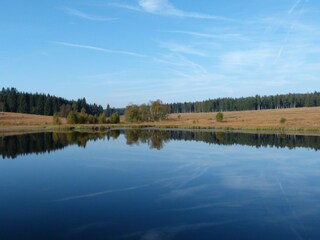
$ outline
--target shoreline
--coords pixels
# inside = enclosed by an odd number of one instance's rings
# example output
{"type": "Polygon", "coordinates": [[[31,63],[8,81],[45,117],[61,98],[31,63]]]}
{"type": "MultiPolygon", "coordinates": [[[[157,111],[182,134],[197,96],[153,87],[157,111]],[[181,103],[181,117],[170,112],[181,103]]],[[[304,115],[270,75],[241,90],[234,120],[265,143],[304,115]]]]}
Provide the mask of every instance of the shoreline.
{"type": "Polygon", "coordinates": [[[223,112],[223,121],[216,121],[216,113],[185,113],[179,114],[177,113],[169,114],[167,119],[159,122],[140,122],[134,123],[126,122],[124,116],[120,116],[120,123],[116,124],[67,124],[67,119],[60,117],[61,125],[54,125],[52,116],[48,116],[5,112],[0,114],[0,135],[11,135],[24,133],[43,132],[66,131],[84,131],[88,132],[97,131],[106,131],[110,129],[161,129],[193,131],[199,130],[204,131],[226,131],[250,133],[273,134],[306,135],[320,136],[320,107],[308,107],[304,108],[282,109],[262,110],[223,112]]]}
{"type": "Polygon", "coordinates": [[[149,130],[192,131],[204,131],[227,132],[247,133],[256,134],[276,134],[295,135],[316,136],[320,136],[320,128],[305,128],[267,127],[269,126],[261,127],[244,127],[222,126],[215,126],[193,125],[176,125],[151,123],[147,124],[125,124],[120,124],[80,124],[52,125],[39,125],[17,126],[0,126],[0,136],[5,136],[27,134],[46,132],[67,132],[71,131],[82,132],[102,132],[112,130],[123,130],[132,129],[149,130]]]}

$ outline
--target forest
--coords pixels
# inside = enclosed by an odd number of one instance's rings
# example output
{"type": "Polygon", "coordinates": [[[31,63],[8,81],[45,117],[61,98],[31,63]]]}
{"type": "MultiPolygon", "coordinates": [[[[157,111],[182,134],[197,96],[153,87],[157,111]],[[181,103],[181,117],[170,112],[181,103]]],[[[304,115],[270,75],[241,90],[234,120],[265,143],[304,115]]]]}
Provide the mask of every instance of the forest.
{"type": "Polygon", "coordinates": [[[85,109],[86,113],[93,115],[100,115],[104,110],[101,105],[93,104],[88,104],[85,98],[80,99],[76,100],[68,100],[60,97],[52,96],[48,94],[31,93],[21,92],[14,88],[3,88],[0,92],[0,111],[9,112],[23,113],[43,115],[52,115],[58,112],[64,117],[71,111],[81,112],[81,109],[85,109]]]}
{"type": "Polygon", "coordinates": [[[286,94],[267,96],[261,96],[257,95],[253,97],[229,98],[223,98],[211,99],[202,101],[192,102],[176,103],[166,104],[170,113],[181,113],[204,112],[234,111],[256,110],[269,109],[298,108],[320,106],[320,92],[313,92],[315,93],[295,94],[291,94],[293,93],[286,94]]]}
{"type": "MultiPolygon", "coordinates": [[[[293,93],[267,96],[261,96],[257,95],[253,97],[229,98],[224,98],[210,99],[202,101],[178,103],[168,103],[164,105],[169,113],[188,113],[230,111],[260,110],[267,109],[273,109],[296,108],[320,106],[320,92],[315,92],[311,93],[293,93]]],[[[97,116],[103,113],[108,117],[109,117],[116,112],[120,115],[125,115],[125,108],[111,108],[108,104],[105,110],[101,105],[93,104],[88,104],[85,98],[74,100],[69,100],[47,94],[31,93],[20,92],[13,88],[3,88],[0,92],[0,111],[46,115],[52,115],[58,112],[61,117],[66,117],[70,111],[79,112],[84,109],[87,114],[97,116]]],[[[129,106],[142,109],[145,105],[140,106],[130,105],[129,106]]]]}

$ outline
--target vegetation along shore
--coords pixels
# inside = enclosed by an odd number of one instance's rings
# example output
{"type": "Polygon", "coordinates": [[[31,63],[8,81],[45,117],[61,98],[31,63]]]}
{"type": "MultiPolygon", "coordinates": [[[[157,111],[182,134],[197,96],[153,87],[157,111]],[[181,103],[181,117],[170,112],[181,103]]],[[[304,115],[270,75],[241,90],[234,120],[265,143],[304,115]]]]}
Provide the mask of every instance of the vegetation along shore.
{"type": "Polygon", "coordinates": [[[76,130],[80,131],[93,130],[102,130],[116,128],[142,128],[146,127],[165,128],[200,129],[244,130],[245,131],[275,131],[304,134],[311,134],[320,135],[320,107],[307,107],[300,108],[244,111],[223,112],[223,119],[219,121],[216,118],[217,113],[213,112],[209,113],[187,113],[169,114],[164,120],[158,121],[144,121],[134,122],[126,121],[125,116],[120,116],[119,123],[115,124],[110,123],[82,124],[68,124],[67,118],[59,117],[59,124],[54,123],[52,116],[46,116],[30,114],[12,113],[4,112],[0,113],[0,134],[6,134],[14,132],[52,131],[61,130],[76,130]]]}
{"type": "Polygon", "coordinates": [[[245,131],[272,131],[308,134],[320,134],[320,92],[301,94],[286,94],[270,96],[260,96],[237,98],[221,98],[195,102],[176,103],[166,104],[159,100],[151,101],[147,104],[131,104],[123,108],[112,108],[108,103],[105,110],[101,105],[87,103],[86,99],[70,100],[59,97],[44,94],[20,92],[13,88],[3,88],[0,92],[0,134],[4,135],[9,133],[20,132],[71,130],[86,131],[93,131],[115,128],[143,128],[147,127],[160,128],[203,129],[215,129],[245,131]]]}

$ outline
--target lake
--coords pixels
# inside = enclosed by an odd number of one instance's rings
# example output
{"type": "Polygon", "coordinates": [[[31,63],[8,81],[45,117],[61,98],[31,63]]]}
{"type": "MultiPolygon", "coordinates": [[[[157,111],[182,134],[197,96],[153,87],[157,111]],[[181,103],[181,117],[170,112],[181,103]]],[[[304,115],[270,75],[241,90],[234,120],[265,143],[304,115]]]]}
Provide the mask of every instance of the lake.
{"type": "Polygon", "coordinates": [[[320,239],[320,137],[276,134],[254,134],[201,131],[160,131],[152,130],[116,130],[103,133],[42,133],[0,137],[0,239],[143,239],[147,240],[168,239],[320,239]]]}

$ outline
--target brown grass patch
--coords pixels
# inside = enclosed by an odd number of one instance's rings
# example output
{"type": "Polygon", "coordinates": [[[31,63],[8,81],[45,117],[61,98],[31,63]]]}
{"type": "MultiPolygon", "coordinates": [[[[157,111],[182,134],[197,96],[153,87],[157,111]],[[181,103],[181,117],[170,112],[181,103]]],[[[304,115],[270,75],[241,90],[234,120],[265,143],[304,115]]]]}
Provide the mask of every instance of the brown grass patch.
{"type": "MultiPolygon", "coordinates": [[[[13,113],[7,113],[9,112],[2,113],[1,111],[0,116],[0,126],[30,126],[49,125],[53,125],[53,117],[51,116],[46,116],[29,114],[13,113]]],[[[63,124],[67,123],[65,118],[61,118],[61,123],[63,124]]]]}
{"type": "MultiPolygon", "coordinates": [[[[301,131],[306,130],[320,130],[320,107],[312,107],[308,108],[283,109],[269,110],[252,111],[230,112],[223,112],[224,118],[222,122],[217,122],[215,118],[216,113],[190,113],[170,114],[167,120],[159,122],[138,123],[138,124],[125,123],[125,119],[122,115],[120,119],[121,124],[116,126],[123,127],[145,126],[164,127],[180,127],[191,128],[195,127],[206,128],[223,128],[256,130],[260,129],[271,130],[277,130],[281,129],[301,131]],[[286,119],[285,123],[280,123],[281,117],[286,119]]],[[[53,125],[53,118],[50,116],[43,116],[27,114],[7,113],[0,113],[0,126],[2,130],[6,128],[6,126],[13,127],[27,128],[29,126],[46,126],[53,125]]],[[[66,125],[66,119],[61,118],[62,125],[66,125]]]]}
{"type": "MultiPolygon", "coordinates": [[[[215,112],[209,113],[188,113],[170,114],[167,120],[154,124],[158,126],[195,127],[230,128],[241,129],[278,129],[282,128],[287,129],[293,129],[297,130],[301,129],[311,129],[320,130],[320,107],[311,107],[307,108],[281,109],[268,110],[250,111],[228,112],[223,112],[224,118],[222,122],[217,122],[215,118],[216,114],[215,112]],[[285,123],[280,123],[281,117],[286,119],[285,123]]],[[[141,124],[147,124],[146,122],[141,124]]]]}
{"type": "Polygon", "coordinates": [[[269,110],[252,111],[230,112],[224,112],[224,118],[222,122],[217,122],[215,119],[216,113],[195,113],[173,114],[169,115],[169,119],[161,123],[166,124],[192,125],[196,121],[198,126],[203,126],[228,127],[241,128],[278,128],[282,127],[289,128],[320,128],[320,107],[311,107],[309,108],[281,109],[269,110]],[[280,123],[280,118],[286,118],[286,123],[280,123]],[[179,115],[181,116],[179,121],[177,121],[177,117],[179,115]]]}

